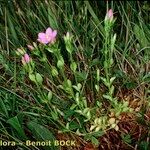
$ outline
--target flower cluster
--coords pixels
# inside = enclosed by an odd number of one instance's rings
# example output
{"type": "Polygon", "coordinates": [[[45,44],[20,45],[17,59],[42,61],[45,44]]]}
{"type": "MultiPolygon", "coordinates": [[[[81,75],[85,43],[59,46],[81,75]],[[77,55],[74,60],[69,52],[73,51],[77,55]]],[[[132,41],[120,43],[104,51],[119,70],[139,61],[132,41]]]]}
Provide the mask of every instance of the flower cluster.
{"type": "MultiPolygon", "coordinates": [[[[40,32],[38,35],[38,37],[37,41],[38,41],[43,44],[47,44],[51,43],[51,44],[55,42],[57,33],[57,30],[53,30],[49,27],[47,28],[45,34],[44,32],[40,32]]],[[[26,53],[24,49],[18,48],[16,52],[17,54],[22,56],[22,60],[21,60],[23,65],[24,65],[28,64],[31,60],[30,56],[26,53]]],[[[30,45],[27,45],[27,46],[29,50],[34,50],[35,48],[35,44],[34,46],[30,45]]]]}

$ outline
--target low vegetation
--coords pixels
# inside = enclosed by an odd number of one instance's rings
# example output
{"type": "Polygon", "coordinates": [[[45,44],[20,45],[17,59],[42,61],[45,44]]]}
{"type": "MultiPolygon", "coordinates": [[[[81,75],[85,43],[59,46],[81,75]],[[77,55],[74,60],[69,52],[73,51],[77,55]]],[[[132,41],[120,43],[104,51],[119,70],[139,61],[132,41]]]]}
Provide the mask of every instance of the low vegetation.
{"type": "Polygon", "coordinates": [[[150,147],[149,143],[150,99],[150,88],[149,84],[150,80],[150,34],[149,17],[150,5],[148,2],[130,1],[124,2],[118,1],[52,1],[48,0],[28,1],[21,0],[7,1],[3,0],[0,4],[0,71],[0,149],[8,148],[9,149],[40,149],[53,150],[61,149],[76,150],[76,149],[93,150],[106,149],[115,150],[148,150],[150,147]]]}

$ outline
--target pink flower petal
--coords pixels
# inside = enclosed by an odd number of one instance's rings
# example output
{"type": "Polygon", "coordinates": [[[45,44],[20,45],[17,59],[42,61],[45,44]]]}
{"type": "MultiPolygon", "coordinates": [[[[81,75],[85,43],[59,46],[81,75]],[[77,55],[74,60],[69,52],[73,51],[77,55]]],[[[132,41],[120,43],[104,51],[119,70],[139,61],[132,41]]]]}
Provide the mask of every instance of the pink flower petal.
{"type": "Polygon", "coordinates": [[[24,55],[24,59],[27,64],[30,60],[30,58],[28,54],[27,53],[24,55]]]}
{"type": "Polygon", "coordinates": [[[55,30],[53,31],[51,36],[54,38],[55,38],[57,34],[57,30],[55,30]]]}
{"type": "Polygon", "coordinates": [[[52,34],[52,29],[50,27],[46,29],[46,35],[49,36],[52,34]]]}
{"type": "Polygon", "coordinates": [[[42,43],[45,44],[49,43],[48,42],[46,36],[46,34],[44,33],[39,33],[38,35],[38,39],[37,40],[42,43]]]}
{"type": "Polygon", "coordinates": [[[108,17],[112,17],[113,16],[113,12],[111,8],[108,12],[108,17]]]}
{"type": "Polygon", "coordinates": [[[42,32],[38,34],[38,38],[44,38],[45,37],[45,33],[42,32]]]}
{"type": "Polygon", "coordinates": [[[113,10],[111,9],[109,9],[106,15],[107,15],[108,19],[112,20],[113,18],[113,10]]]}
{"type": "Polygon", "coordinates": [[[39,33],[38,35],[38,39],[40,39],[41,40],[46,38],[46,34],[44,33],[39,33]]]}

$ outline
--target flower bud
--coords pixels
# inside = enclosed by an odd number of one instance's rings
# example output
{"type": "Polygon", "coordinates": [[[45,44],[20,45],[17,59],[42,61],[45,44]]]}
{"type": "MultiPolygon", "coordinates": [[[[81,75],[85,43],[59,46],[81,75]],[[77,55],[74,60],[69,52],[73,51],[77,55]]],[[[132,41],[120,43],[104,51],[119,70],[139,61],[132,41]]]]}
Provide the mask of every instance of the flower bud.
{"type": "Polygon", "coordinates": [[[72,39],[73,37],[68,31],[64,37],[65,44],[66,46],[66,50],[71,54],[73,50],[72,45],[72,39]]]}
{"type": "Polygon", "coordinates": [[[25,54],[25,50],[22,48],[17,48],[16,54],[19,55],[24,55],[25,54]]]}
{"type": "Polygon", "coordinates": [[[112,9],[109,9],[106,15],[106,19],[112,21],[113,19],[113,13],[112,9]]]}
{"type": "Polygon", "coordinates": [[[27,64],[30,60],[30,58],[28,54],[27,53],[24,55],[24,59],[27,64]]]}
{"type": "Polygon", "coordinates": [[[67,41],[69,41],[71,37],[69,32],[68,31],[64,37],[64,40],[67,41]]]}
{"type": "Polygon", "coordinates": [[[32,51],[33,49],[34,51],[34,47],[31,45],[27,45],[28,49],[32,51]]]}
{"type": "Polygon", "coordinates": [[[28,54],[26,52],[26,55],[25,53],[23,57],[22,55],[22,61],[23,65],[24,65],[30,62],[30,58],[28,54]]]}

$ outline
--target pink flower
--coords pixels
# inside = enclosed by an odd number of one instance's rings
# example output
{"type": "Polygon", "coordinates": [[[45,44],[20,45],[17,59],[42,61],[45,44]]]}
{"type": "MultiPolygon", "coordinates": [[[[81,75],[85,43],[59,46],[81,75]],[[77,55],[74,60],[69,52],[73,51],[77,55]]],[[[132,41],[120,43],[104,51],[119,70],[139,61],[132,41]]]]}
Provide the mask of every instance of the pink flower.
{"type": "Polygon", "coordinates": [[[111,9],[110,8],[106,15],[106,18],[111,21],[113,20],[113,10],[111,9]]]}
{"type": "Polygon", "coordinates": [[[42,32],[38,34],[38,39],[37,39],[40,43],[44,44],[53,43],[54,42],[56,38],[57,32],[56,30],[52,31],[53,30],[49,27],[50,28],[47,28],[45,33],[42,32]]]}
{"type": "Polygon", "coordinates": [[[26,55],[25,53],[23,57],[22,55],[22,61],[23,65],[24,65],[30,62],[31,59],[30,58],[28,54],[26,52],[26,55]]]}

